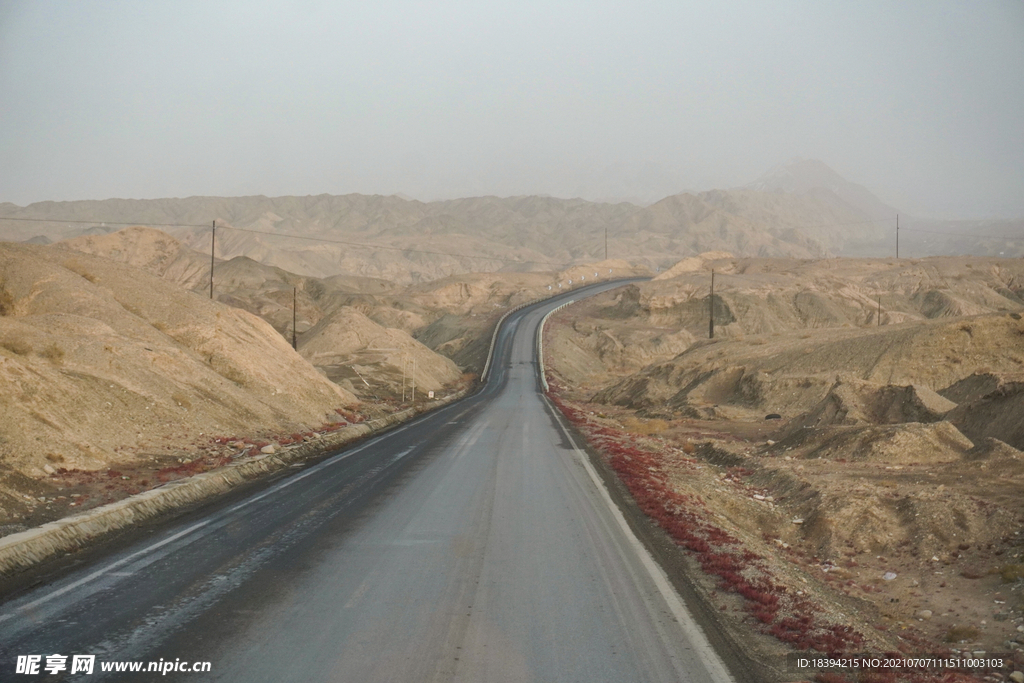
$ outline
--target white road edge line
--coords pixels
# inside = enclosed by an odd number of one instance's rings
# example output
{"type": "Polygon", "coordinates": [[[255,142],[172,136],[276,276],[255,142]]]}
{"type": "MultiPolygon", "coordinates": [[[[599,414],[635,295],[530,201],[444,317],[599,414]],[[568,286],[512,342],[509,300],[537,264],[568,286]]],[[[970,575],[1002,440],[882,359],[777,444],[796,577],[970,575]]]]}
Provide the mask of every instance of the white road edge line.
{"type": "MultiPolygon", "coordinates": [[[[36,607],[74,589],[119,567],[124,565],[138,557],[170,543],[200,528],[210,524],[211,519],[194,525],[167,538],[151,545],[65,586],[20,607],[17,611],[25,611],[36,607]]],[[[2,618],[6,619],[13,615],[9,614],[2,618]]]]}
{"type": "Polygon", "coordinates": [[[603,481],[592,466],[586,453],[578,447],[576,441],[564,425],[562,416],[545,395],[544,399],[555,416],[560,428],[572,447],[622,531],[644,566],[676,620],[695,646],[712,680],[721,683],[736,683],[722,660],[712,647],[700,626],[692,617],[662,568],[632,531],[619,508],[612,499],[603,481]]]}
{"type": "MultiPolygon", "coordinates": [[[[398,428],[386,432],[355,449],[334,456],[302,473],[290,478],[259,495],[248,499],[226,510],[215,518],[203,521],[138,551],[61,588],[19,607],[15,611],[20,612],[36,607],[116,569],[139,557],[170,543],[232,513],[285,488],[304,478],[358,453],[373,444],[402,432],[431,415],[429,413],[419,418],[415,418],[398,428]]],[[[410,448],[391,460],[392,463],[408,454],[414,448],[410,448]]],[[[14,612],[0,615],[0,623],[14,616],[14,612]]],[[[506,315],[520,309],[522,305],[510,311],[506,315]]],[[[518,325],[518,320],[511,327],[513,331],[518,325]]],[[[501,327],[500,320],[495,332],[501,327]]],[[[467,408],[459,416],[468,411],[467,408]]]]}
{"type": "MultiPolygon", "coordinates": [[[[227,515],[269,496],[315,473],[327,468],[360,452],[380,440],[394,435],[406,429],[408,424],[401,428],[389,431],[352,450],[338,454],[300,474],[296,475],[258,495],[247,499],[236,505],[229,508],[215,517],[193,525],[163,540],[150,545],[138,551],[61,588],[19,607],[15,611],[0,616],[0,622],[5,621],[15,616],[15,612],[22,612],[32,609],[91,581],[111,572],[137,558],[153,551],[216,521],[227,515]]],[[[392,463],[412,451],[411,447],[391,460],[392,463]]]]}

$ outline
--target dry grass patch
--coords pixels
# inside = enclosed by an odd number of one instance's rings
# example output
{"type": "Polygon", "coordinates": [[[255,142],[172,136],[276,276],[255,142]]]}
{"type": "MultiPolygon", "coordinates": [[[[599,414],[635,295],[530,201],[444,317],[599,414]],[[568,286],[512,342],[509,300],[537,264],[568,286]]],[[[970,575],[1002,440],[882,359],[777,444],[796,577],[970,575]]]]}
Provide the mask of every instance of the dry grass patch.
{"type": "Polygon", "coordinates": [[[24,341],[19,339],[6,339],[1,341],[0,342],[0,347],[1,347],[17,355],[25,356],[32,352],[33,349],[31,345],[24,341]]]}
{"type": "Polygon", "coordinates": [[[95,284],[98,280],[98,278],[90,272],[76,259],[69,259],[64,262],[64,267],[90,282],[95,284]]]}
{"type": "Polygon", "coordinates": [[[946,633],[944,642],[951,643],[970,642],[974,641],[979,637],[980,633],[979,629],[971,626],[952,626],[946,633]]]}
{"type": "Polygon", "coordinates": [[[65,355],[65,353],[63,349],[55,343],[51,343],[42,349],[39,353],[40,356],[56,364],[62,363],[65,355]]]}
{"type": "Polygon", "coordinates": [[[651,435],[660,433],[665,431],[671,426],[667,421],[659,418],[643,419],[632,417],[626,417],[622,423],[623,427],[629,432],[640,435],[651,435]]]}
{"type": "Polygon", "coordinates": [[[0,316],[6,316],[13,313],[14,305],[14,300],[12,295],[5,289],[3,282],[0,282],[0,316]]]}
{"type": "Polygon", "coordinates": [[[995,573],[998,573],[1004,583],[1014,583],[1018,581],[1024,580],[1024,564],[1008,564],[998,568],[995,573]]]}

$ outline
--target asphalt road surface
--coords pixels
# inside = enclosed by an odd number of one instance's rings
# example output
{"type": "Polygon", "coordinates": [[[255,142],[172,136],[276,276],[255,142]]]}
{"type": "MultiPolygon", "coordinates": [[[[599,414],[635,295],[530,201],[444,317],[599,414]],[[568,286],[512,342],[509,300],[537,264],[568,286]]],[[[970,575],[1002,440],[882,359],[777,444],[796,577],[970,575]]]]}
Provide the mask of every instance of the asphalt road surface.
{"type": "Polygon", "coordinates": [[[151,680],[268,682],[373,681],[556,681],[560,682],[729,681],[729,676],[657,566],[631,533],[589,464],[539,390],[535,350],[536,328],[546,312],[565,301],[614,286],[606,283],[531,307],[510,316],[498,337],[491,377],[482,392],[307,467],[298,467],[245,498],[223,502],[161,528],[135,542],[0,605],[0,680],[151,680]],[[103,673],[102,662],[171,662],[210,662],[210,672],[103,673]],[[17,655],[46,655],[67,655],[67,670],[50,676],[15,674],[17,655]],[[96,655],[93,675],[69,675],[73,654],[96,655]]]}

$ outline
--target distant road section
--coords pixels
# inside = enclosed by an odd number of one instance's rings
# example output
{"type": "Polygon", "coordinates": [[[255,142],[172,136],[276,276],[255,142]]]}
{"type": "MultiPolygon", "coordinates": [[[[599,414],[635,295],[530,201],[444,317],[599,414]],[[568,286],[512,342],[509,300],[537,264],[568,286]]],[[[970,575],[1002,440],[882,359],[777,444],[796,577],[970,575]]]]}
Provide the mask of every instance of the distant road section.
{"type": "Polygon", "coordinates": [[[77,654],[97,655],[95,674],[80,680],[156,680],[152,674],[101,673],[101,661],[210,661],[210,673],[170,673],[159,680],[204,681],[467,681],[560,681],[602,682],[731,680],[657,567],[629,531],[589,464],[540,392],[535,350],[537,327],[545,313],[564,302],[618,286],[610,283],[572,292],[512,314],[498,335],[493,372],[481,393],[278,480],[244,500],[235,500],[165,528],[134,545],[0,605],[0,680],[33,680],[32,676],[14,676],[17,655],[77,654]]]}

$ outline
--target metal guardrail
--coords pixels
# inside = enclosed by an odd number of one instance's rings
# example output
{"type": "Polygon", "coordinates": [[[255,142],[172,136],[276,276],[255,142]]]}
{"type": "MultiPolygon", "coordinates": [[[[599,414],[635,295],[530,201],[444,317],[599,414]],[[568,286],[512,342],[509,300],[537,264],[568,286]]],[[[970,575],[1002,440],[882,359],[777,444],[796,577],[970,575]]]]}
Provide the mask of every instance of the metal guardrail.
{"type": "Polygon", "coordinates": [[[538,360],[540,377],[543,391],[546,394],[549,390],[544,364],[543,345],[543,335],[545,324],[550,316],[576,301],[572,299],[553,309],[546,314],[541,321],[538,327],[537,338],[538,360]]]}
{"type": "Polygon", "coordinates": [[[493,355],[498,335],[504,322],[508,316],[526,307],[544,300],[542,297],[519,305],[505,312],[497,322],[494,329],[487,356],[484,367],[481,374],[480,381],[485,382],[487,378],[493,358],[493,355]]]}
{"type": "MultiPolygon", "coordinates": [[[[485,382],[488,376],[493,359],[493,355],[498,335],[504,322],[508,316],[522,309],[535,304],[558,297],[567,293],[566,291],[562,291],[547,297],[542,297],[520,304],[504,313],[495,325],[486,360],[480,378],[480,382],[485,382]]],[[[598,284],[602,284],[610,282],[627,282],[642,278],[626,277],[628,278],[618,278],[590,283],[581,286],[580,289],[598,284]]]]}

